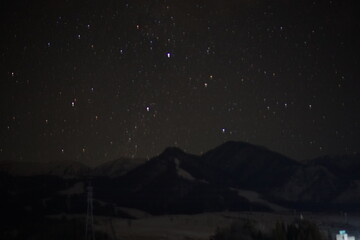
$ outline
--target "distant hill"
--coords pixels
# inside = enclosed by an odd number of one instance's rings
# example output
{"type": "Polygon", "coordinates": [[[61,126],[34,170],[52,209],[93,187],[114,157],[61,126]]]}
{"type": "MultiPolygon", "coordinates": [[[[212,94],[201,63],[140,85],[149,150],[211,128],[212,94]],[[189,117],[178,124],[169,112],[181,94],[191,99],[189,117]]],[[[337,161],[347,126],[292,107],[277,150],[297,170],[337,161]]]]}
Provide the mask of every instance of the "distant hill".
{"type": "Polygon", "coordinates": [[[129,171],[146,162],[147,160],[148,159],[134,158],[121,158],[115,160],[106,162],[94,168],[92,172],[93,175],[98,176],[118,177],[123,175],[129,171]]]}
{"type": "Polygon", "coordinates": [[[277,153],[271,151],[263,147],[253,145],[248,143],[231,141],[225,143],[201,156],[201,163],[207,165],[223,175],[225,179],[221,179],[220,182],[224,182],[233,186],[260,191],[266,191],[278,187],[278,185],[288,180],[290,177],[301,165],[300,163],[277,153]]]}
{"type": "Polygon", "coordinates": [[[321,157],[311,160],[309,160],[307,164],[318,165],[322,166],[326,168],[335,175],[336,175],[343,178],[352,179],[356,179],[360,180],[360,175],[358,174],[360,170],[360,155],[358,154],[356,155],[352,155],[330,156],[325,156],[321,157]]]}
{"type": "Polygon", "coordinates": [[[75,161],[68,160],[44,161],[31,162],[29,161],[14,161],[8,160],[4,161],[0,161],[0,172],[6,173],[13,176],[25,176],[48,175],[64,177],[73,177],[96,176],[117,177],[125,174],[125,173],[146,162],[146,159],[121,158],[112,161],[106,162],[94,168],[92,168],[82,163],[75,161]]]}
{"type": "Polygon", "coordinates": [[[0,191],[4,197],[1,200],[4,206],[17,206],[17,211],[26,211],[20,209],[35,209],[40,213],[69,212],[84,212],[85,187],[90,181],[94,187],[94,208],[97,214],[130,217],[120,209],[137,209],[153,214],[178,213],[196,213],[209,211],[234,210],[271,211],[293,209],[316,211],[323,210],[360,210],[360,178],[357,174],[360,167],[359,155],[345,156],[323,157],[303,162],[299,162],[265,148],[247,143],[230,141],[223,144],[199,156],[186,153],[178,148],[172,147],[165,149],[163,153],[149,160],[121,158],[101,165],[92,169],[80,163],[70,161],[42,163],[11,162],[7,161],[0,162],[0,191]]]}
{"type": "MultiPolygon", "coordinates": [[[[360,207],[358,200],[360,196],[360,184],[359,177],[356,173],[360,166],[360,159],[355,156],[329,157],[320,158],[305,162],[299,162],[260,146],[253,145],[248,143],[231,141],[223,144],[199,156],[188,154],[177,148],[167,148],[163,153],[141,166],[129,172],[118,181],[126,184],[131,191],[126,194],[135,198],[137,193],[143,199],[151,199],[156,191],[167,194],[179,200],[182,196],[177,196],[186,191],[190,191],[194,184],[209,187],[215,196],[225,199],[218,191],[219,189],[232,192],[237,191],[238,197],[242,199],[233,201],[239,201],[239,205],[244,204],[248,206],[261,202],[264,208],[270,207],[272,202],[287,208],[311,209],[316,210],[360,207]],[[263,201],[254,202],[244,193],[249,192],[256,193],[263,200],[270,203],[265,205],[263,201]],[[179,185],[180,178],[183,183],[181,191],[177,191],[179,185]]],[[[225,208],[237,208],[225,201],[225,208]]],[[[136,201],[132,200],[135,206],[136,201]]]]}
{"type": "Polygon", "coordinates": [[[44,162],[40,162],[14,161],[6,160],[8,161],[0,161],[0,172],[6,173],[15,176],[27,176],[44,175],[67,176],[83,176],[87,174],[93,170],[91,168],[79,162],[66,160],[61,160],[44,162]]]}
{"type": "MultiPolygon", "coordinates": [[[[205,171],[202,167],[199,156],[188,154],[177,148],[167,148],[163,153],[131,171],[111,183],[99,183],[93,187],[98,189],[99,196],[107,196],[106,200],[116,202],[124,206],[144,210],[154,214],[167,213],[195,213],[207,211],[217,211],[225,209],[240,210],[244,210],[249,209],[250,202],[236,192],[227,187],[211,183],[204,179],[206,175],[205,171]],[[109,192],[115,194],[108,195],[109,192]]],[[[266,207],[258,206],[254,204],[253,208],[266,209],[266,207]]]]}

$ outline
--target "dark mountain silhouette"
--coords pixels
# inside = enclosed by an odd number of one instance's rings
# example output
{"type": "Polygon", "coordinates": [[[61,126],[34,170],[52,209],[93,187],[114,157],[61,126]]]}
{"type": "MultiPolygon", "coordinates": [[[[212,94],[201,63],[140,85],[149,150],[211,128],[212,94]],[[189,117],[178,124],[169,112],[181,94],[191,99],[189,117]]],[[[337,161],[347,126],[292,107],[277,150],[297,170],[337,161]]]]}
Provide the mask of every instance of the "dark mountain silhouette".
{"type": "Polygon", "coordinates": [[[6,160],[0,162],[0,172],[6,173],[10,175],[17,176],[23,176],[46,175],[60,176],[63,177],[80,176],[85,175],[92,171],[90,167],[87,166],[82,163],[75,161],[65,160],[61,160],[42,162],[17,161],[16,161],[6,160]]]}
{"type": "Polygon", "coordinates": [[[80,213],[85,211],[85,187],[90,179],[94,187],[94,206],[96,214],[132,217],[122,212],[119,207],[135,208],[154,214],[177,213],[195,213],[208,211],[233,210],[274,210],[278,209],[325,210],[359,210],[360,190],[360,179],[356,173],[360,169],[359,156],[324,157],[302,162],[297,161],[262,147],[242,142],[227,142],[199,156],[186,153],[179,148],[169,147],[161,154],[147,161],[143,160],[119,159],[91,169],[78,164],[46,165],[49,169],[41,167],[41,171],[29,171],[28,174],[19,175],[20,169],[24,170],[24,166],[5,162],[0,163],[1,190],[3,206],[11,206],[4,212],[11,212],[13,207],[18,212],[26,211],[41,214],[68,212],[80,213]],[[68,178],[69,173],[73,178],[68,178]]]}
{"type": "Polygon", "coordinates": [[[26,161],[16,161],[6,160],[0,161],[0,172],[6,173],[13,176],[24,176],[45,175],[49,175],[63,177],[97,176],[116,177],[124,175],[127,172],[146,162],[146,159],[142,159],[140,158],[136,159],[130,158],[122,158],[107,162],[92,168],[82,163],[75,161],[67,160],[45,161],[34,162],[26,161]]]}
{"type": "Polygon", "coordinates": [[[309,164],[318,165],[320,165],[326,168],[333,173],[333,174],[342,178],[349,179],[360,179],[360,175],[358,174],[360,170],[360,155],[356,154],[358,155],[353,155],[331,156],[325,156],[308,161],[309,164]]]}
{"type": "Polygon", "coordinates": [[[202,165],[208,165],[218,172],[225,178],[220,181],[231,185],[242,188],[260,191],[270,190],[288,180],[300,165],[300,163],[262,147],[257,146],[242,142],[236,142],[230,141],[206,153],[201,158],[202,165]]]}
{"type": "MultiPolygon", "coordinates": [[[[200,157],[185,153],[181,150],[177,148],[167,148],[163,153],[140,166],[121,177],[114,180],[112,184],[105,182],[98,182],[97,188],[99,195],[105,197],[103,200],[115,202],[123,206],[134,208],[138,208],[154,214],[169,213],[196,213],[206,211],[217,211],[225,209],[240,210],[249,209],[250,202],[233,191],[226,187],[210,183],[200,177],[205,177],[200,170],[200,157]],[[117,194],[107,194],[115,192],[117,194]]],[[[253,208],[266,208],[254,204],[253,208]]]]}

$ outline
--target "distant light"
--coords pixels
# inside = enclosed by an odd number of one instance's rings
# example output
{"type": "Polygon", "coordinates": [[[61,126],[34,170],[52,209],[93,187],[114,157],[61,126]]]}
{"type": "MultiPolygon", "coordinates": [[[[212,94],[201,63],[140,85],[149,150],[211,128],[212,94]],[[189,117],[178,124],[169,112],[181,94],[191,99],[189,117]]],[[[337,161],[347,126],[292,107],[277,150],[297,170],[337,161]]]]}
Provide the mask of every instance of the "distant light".
{"type": "Polygon", "coordinates": [[[150,107],[146,107],[146,111],[149,112],[150,111],[150,107]]]}
{"type": "Polygon", "coordinates": [[[227,129],[223,128],[221,129],[222,133],[225,133],[227,131],[225,130],[227,129]]]}
{"type": "Polygon", "coordinates": [[[75,106],[75,102],[73,100],[71,103],[72,108],[73,107],[75,106]]]}
{"type": "Polygon", "coordinates": [[[166,54],[167,58],[170,58],[171,57],[171,53],[169,52],[167,53],[166,54]]]}

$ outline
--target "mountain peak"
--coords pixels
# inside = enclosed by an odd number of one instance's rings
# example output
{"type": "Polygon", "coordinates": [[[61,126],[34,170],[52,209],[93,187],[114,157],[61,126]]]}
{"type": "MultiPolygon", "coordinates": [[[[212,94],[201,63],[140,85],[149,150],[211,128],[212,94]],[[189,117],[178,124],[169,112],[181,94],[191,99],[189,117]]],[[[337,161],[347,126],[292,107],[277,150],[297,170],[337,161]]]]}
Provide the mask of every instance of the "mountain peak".
{"type": "Polygon", "coordinates": [[[235,147],[239,148],[241,147],[256,146],[249,143],[241,141],[228,141],[224,143],[219,146],[219,148],[228,148],[235,147]]]}
{"type": "Polygon", "coordinates": [[[176,157],[185,153],[184,152],[182,149],[175,147],[167,147],[163,152],[162,154],[161,152],[161,156],[174,157],[176,157]]]}
{"type": "Polygon", "coordinates": [[[244,149],[247,148],[257,150],[266,148],[262,147],[250,144],[250,143],[238,141],[228,141],[207,152],[202,155],[208,157],[211,155],[224,154],[234,154],[234,153],[244,149]]]}

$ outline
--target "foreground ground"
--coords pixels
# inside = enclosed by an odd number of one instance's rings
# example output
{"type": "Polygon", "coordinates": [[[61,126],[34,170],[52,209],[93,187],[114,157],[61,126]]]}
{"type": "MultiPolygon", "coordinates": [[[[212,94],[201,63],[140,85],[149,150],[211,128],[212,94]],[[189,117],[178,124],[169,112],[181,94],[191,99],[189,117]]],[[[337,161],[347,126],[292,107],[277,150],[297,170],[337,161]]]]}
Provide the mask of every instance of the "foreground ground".
{"type": "MultiPolygon", "coordinates": [[[[217,228],[222,228],[228,226],[235,221],[239,221],[252,220],[256,222],[256,226],[263,232],[269,232],[275,225],[277,221],[281,221],[285,223],[292,223],[301,219],[309,220],[317,224],[321,230],[328,239],[335,239],[335,234],[342,228],[358,239],[360,238],[360,215],[341,213],[316,213],[318,214],[310,213],[286,212],[281,213],[243,212],[218,212],[214,213],[207,213],[192,215],[172,215],[156,216],[144,215],[139,219],[132,220],[95,216],[95,230],[104,232],[112,239],[147,240],[157,239],[182,240],[203,240],[208,239],[213,235],[217,228]]],[[[80,218],[85,216],[72,216],[80,218]]]]}

